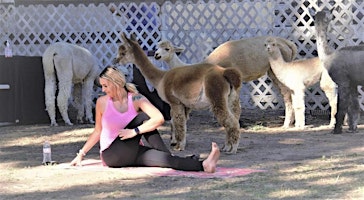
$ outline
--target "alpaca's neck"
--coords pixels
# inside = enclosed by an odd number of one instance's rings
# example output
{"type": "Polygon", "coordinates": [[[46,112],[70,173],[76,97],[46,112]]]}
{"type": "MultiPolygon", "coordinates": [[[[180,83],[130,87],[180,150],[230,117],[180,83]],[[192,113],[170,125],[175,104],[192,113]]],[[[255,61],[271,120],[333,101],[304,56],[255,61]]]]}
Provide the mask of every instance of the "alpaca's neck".
{"type": "Polygon", "coordinates": [[[326,34],[327,29],[318,28],[316,31],[316,42],[318,55],[321,61],[325,62],[328,58],[334,51],[335,50],[331,48],[328,43],[327,36],[327,32],[326,34]]]}
{"type": "Polygon", "coordinates": [[[271,67],[274,73],[277,73],[275,72],[280,71],[280,69],[284,68],[285,64],[286,64],[285,60],[284,60],[282,55],[280,49],[275,49],[274,52],[270,53],[269,54],[269,59],[271,67]]]}
{"type": "Polygon", "coordinates": [[[140,70],[143,76],[150,81],[151,85],[152,84],[156,89],[158,85],[162,78],[165,73],[165,71],[161,70],[153,65],[149,59],[144,52],[142,48],[138,45],[134,45],[133,51],[134,59],[134,63],[140,70]]]}
{"type": "Polygon", "coordinates": [[[168,65],[172,68],[175,68],[176,67],[188,65],[188,64],[185,63],[181,60],[179,58],[176,54],[173,54],[173,55],[172,59],[171,59],[167,61],[166,61],[168,65]]]}

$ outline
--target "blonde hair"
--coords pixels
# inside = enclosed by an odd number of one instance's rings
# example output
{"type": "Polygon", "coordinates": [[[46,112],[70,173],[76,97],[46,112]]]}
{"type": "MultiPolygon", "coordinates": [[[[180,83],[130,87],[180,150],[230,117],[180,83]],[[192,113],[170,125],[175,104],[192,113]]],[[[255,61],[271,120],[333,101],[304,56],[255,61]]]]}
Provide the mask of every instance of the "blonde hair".
{"type": "Polygon", "coordinates": [[[100,73],[99,78],[102,78],[109,81],[115,85],[117,89],[119,95],[120,95],[119,93],[122,88],[125,88],[128,92],[135,93],[139,93],[136,87],[133,83],[128,83],[127,84],[125,75],[119,71],[116,67],[108,66],[100,73]]]}

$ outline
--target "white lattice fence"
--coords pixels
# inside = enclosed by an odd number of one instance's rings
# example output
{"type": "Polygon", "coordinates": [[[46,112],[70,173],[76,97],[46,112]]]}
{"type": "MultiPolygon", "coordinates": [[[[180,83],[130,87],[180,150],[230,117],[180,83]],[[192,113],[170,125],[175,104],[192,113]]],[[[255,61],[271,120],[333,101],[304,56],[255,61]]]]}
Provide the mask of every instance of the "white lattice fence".
{"type": "Polygon", "coordinates": [[[158,16],[159,10],[159,5],[155,3],[147,4],[146,3],[138,4],[131,3],[118,5],[112,4],[106,5],[102,4],[95,6],[95,4],[74,6],[72,4],[68,6],[63,5],[55,6],[51,5],[47,6],[37,5],[25,7],[26,6],[1,5],[0,10],[2,16],[0,22],[2,29],[0,35],[1,41],[10,40],[14,55],[41,56],[47,46],[52,43],[59,41],[64,41],[80,45],[90,50],[99,60],[100,66],[104,66],[110,64],[115,55],[120,39],[120,32],[133,32],[137,34],[138,38],[142,38],[142,45],[146,50],[154,48],[156,43],[160,40],[159,28],[160,24],[158,16]]]}
{"type": "MultiPolygon", "coordinates": [[[[314,27],[312,13],[323,8],[335,8],[331,29],[329,33],[330,44],[336,47],[363,44],[364,38],[363,32],[364,26],[363,11],[364,5],[363,0],[348,0],[340,1],[324,0],[282,1],[258,0],[254,1],[244,0],[219,1],[215,0],[205,1],[201,0],[196,2],[188,1],[178,1],[174,3],[167,1],[160,5],[156,3],[131,3],[87,5],[61,5],[57,6],[49,5],[16,6],[12,4],[0,4],[0,42],[9,40],[12,45],[13,53],[17,55],[40,56],[48,45],[57,41],[66,41],[86,47],[98,58],[101,67],[111,64],[120,40],[119,34],[123,32],[136,33],[145,51],[151,51],[155,49],[156,45],[162,38],[170,40],[176,45],[183,45],[187,50],[181,55],[181,59],[188,63],[199,62],[218,45],[229,40],[265,35],[274,35],[289,39],[296,43],[299,53],[298,58],[305,58],[317,56],[314,33],[314,27]]],[[[284,107],[283,103],[268,77],[264,76],[258,80],[243,84],[241,100],[243,108],[277,109],[284,107]]],[[[306,91],[306,105],[309,110],[325,110],[329,108],[326,97],[318,87],[314,86],[306,91]]],[[[158,66],[163,66],[163,63],[155,62],[158,66]]]]}

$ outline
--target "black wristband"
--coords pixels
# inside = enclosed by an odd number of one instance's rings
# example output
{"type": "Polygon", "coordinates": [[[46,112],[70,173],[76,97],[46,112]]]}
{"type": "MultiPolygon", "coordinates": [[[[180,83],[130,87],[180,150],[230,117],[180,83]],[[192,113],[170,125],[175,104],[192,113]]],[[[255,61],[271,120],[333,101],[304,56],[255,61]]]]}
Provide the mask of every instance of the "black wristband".
{"type": "Polygon", "coordinates": [[[134,130],[137,134],[138,136],[140,133],[140,131],[137,126],[134,130]]]}

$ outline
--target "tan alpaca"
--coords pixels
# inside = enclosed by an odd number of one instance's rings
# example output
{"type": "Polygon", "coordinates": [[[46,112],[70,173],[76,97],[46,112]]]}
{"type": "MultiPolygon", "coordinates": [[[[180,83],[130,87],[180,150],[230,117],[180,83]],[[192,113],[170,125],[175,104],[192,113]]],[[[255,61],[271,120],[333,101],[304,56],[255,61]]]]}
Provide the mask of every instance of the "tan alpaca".
{"type": "Polygon", "coordinates": [[[122,36],[123,44],[119,46],[118,54],[115,61],[122,64],[133,63],[138,67],[145,78],[149,80],[156,89],[161,99],[170,104],[172,121],[175,136],[176,144],[174,150],[184,150],[186,143],[186,121],[190,110],[210,109],[214,114],[219,124],[225,128],[226,134],[225,144],[222,151],[229,153],[236,153],[239,144],[240,132],[239,120],[241,111],[239,96],[242,81],[241,74],[237,69],[233,68],[226,69],[216,65],[206,63],[189,66],[184,66],[165,71],[161,70],[152,64],[138,43],[134,38],[128,39],[124,33],[122,36]]]}
{"type": "Polygon", "coordinates": [[[277,41],[275,38],[270,37],[266,39],[265,46],[269,56],[269,61],[273,72],[279,80],[291,90],[292,99],[293,107],[295,115],[295,127],[299,129],[303,129],[305,125],[305,105],[304,101],[305,91],[306,88],[313,85],[319,81],[322,89],[325,93],[329,100],[329,103],[331,107],[331,115],[330,126],[334,126],[335,122],[336,107],[337,103],[336,88],[336,84],[332,80],[328,74],[327,70],[323,66],[318,57],[307,59],[301,60],[297,60],[290,62],[286,62],[283,58],[280,49],[278,48],[277,41]]]}

